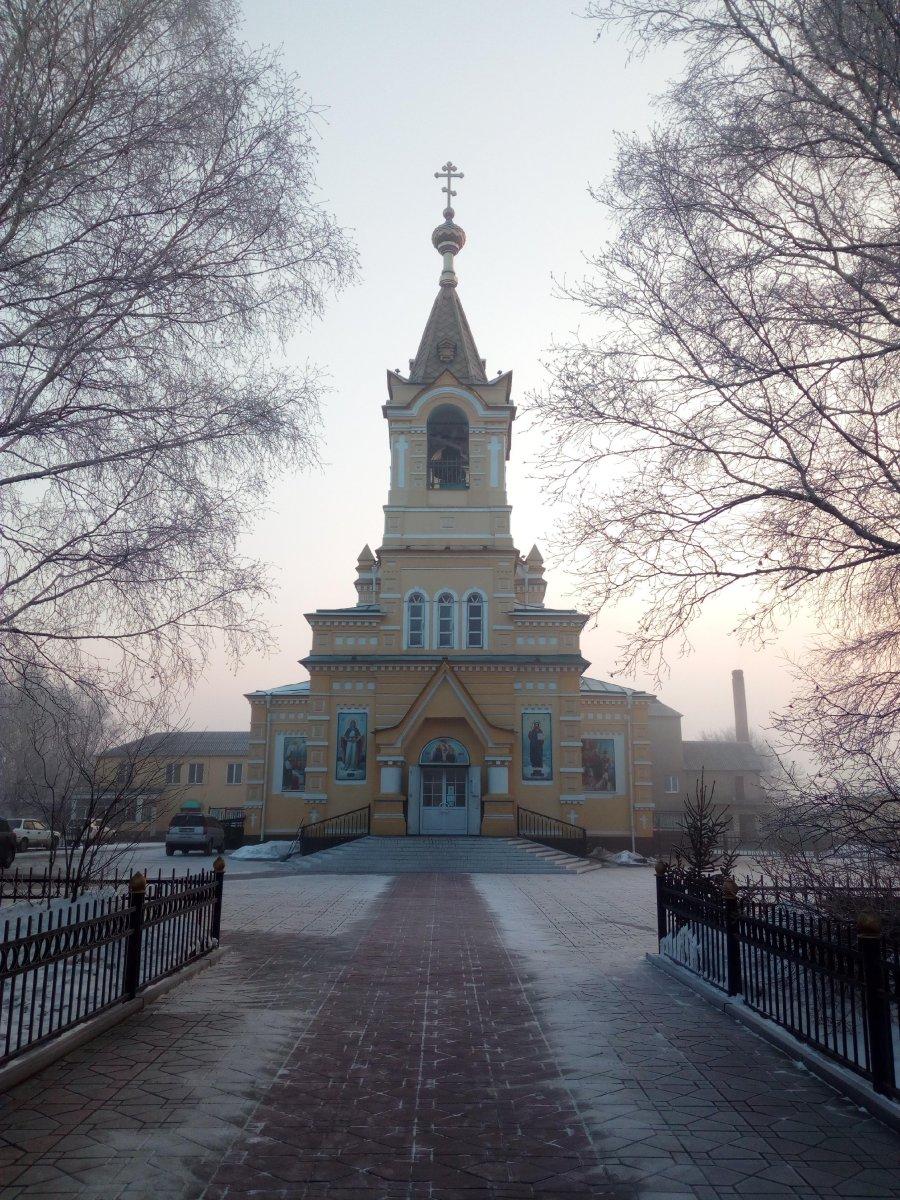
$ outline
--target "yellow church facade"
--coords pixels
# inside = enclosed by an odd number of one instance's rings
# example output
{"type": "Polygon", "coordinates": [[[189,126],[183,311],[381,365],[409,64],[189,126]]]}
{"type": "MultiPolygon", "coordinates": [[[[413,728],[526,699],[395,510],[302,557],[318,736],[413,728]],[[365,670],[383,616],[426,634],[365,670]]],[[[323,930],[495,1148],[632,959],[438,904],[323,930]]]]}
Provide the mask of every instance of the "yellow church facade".
{"type": "Polygon", "coordinates": [[[443,261],[438,294],[407,376],[389,371],[384,412],[391,464],[381,543],[375,553],[366,545],[356,563],[355,602],[350,606],[307,613],[313,639],[303,682],[252,692],[245,804],[262,838],[293,835],[299,826],[369,806],[375,835],[516,836],[519,809],[578,825],[610,847],[649,843],[653,830],[652,773],[649,758],[649,694],[586,677],[579,636],[587,618],[573,610],[547,608],[543,561],[536,547],[523,556],[512,543],[506,477],[515,414],[510,372],[488,378],[459,298],[454,259],[466,241],[449,205],[432,239],[443,261]]]}

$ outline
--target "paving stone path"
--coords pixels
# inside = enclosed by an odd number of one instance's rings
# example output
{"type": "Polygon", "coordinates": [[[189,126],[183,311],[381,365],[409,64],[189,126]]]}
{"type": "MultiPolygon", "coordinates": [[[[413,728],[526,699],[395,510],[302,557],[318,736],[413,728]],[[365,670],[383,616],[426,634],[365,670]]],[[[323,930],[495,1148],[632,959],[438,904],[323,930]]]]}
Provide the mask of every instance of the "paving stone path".
{"type": "Polygon", "coordinates": [[[161,1002],[0,1098],[0,1192],[5,1200],[36,1196],[215,1200],[362,1197],[494,1200],[587,1196],[623,1200],[716,1200],[748,1196],[900,1198],[900,1138],[642,960],[652,941],[651,882],[645,873],[609,870],[581,877],[419,875],[228,881],[227,957],[161,1002]]]}

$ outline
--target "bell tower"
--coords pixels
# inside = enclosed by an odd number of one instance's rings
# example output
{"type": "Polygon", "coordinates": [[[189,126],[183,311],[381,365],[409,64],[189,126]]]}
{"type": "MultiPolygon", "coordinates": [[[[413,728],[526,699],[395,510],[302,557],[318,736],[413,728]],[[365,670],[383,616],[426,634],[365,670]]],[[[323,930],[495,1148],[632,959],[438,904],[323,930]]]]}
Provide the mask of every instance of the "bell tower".
{"type": "Polygon", "coordinates": [[[512,551],[505,473],[515,409],[510,403],[511,373],[500,373],[490,382],[459,297],[455,260],[467,241],[464,230],[454,221],[452,181],[463,177],[449,161],[435,177],[446,178],[444,220],[432,233],[432,244],[443,259],[438,291],[414,358],[409,359],[409,376],[388,372],[388,403],[382,408],[388,423],[391,452],[391,485],[386,511],[382,553],[395,549],[488,549],[512,551]]]}

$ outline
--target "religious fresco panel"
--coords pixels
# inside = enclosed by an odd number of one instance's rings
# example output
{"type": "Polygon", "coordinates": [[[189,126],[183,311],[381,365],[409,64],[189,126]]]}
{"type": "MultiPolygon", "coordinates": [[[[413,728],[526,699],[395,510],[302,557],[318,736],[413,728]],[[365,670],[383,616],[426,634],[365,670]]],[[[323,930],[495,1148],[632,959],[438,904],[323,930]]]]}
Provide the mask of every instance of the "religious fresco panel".
{"type": "Polygon", "coordinates": [[[469,765],[469,755],[466,749],[458,740],[451,738],[438,738],[429,741],[423,749],[419,760],[422,765],[435,765],[446,764],[469,765]]]}
{"type": "Polygon", "coordinates": [[[548,781],[552,779],[552,746],[551,713],[535,711],[522,713],[522,777],[524,781],[548,781]]]}
{"type": "Polygon", "coordinates": [[[615,739],[608,737],[596,737],[591,736],[582,738],[582,781],[585,791],[604,793],[617,793],[617,768],[615,739]]]}
{"type": "Polygon", "coordinates": [[[338,714],[336,764],[335,777],[338,782],[361,782],[366,780],[367,758],[367,737],[368,715],[364,712],[342,712],[338,714]]]}
{"type": "Polygon", "coordinates": [[[284,735],[281,740],[281,792],[302,792],[306,785],[307,749],[307,737],[284,735]]]}

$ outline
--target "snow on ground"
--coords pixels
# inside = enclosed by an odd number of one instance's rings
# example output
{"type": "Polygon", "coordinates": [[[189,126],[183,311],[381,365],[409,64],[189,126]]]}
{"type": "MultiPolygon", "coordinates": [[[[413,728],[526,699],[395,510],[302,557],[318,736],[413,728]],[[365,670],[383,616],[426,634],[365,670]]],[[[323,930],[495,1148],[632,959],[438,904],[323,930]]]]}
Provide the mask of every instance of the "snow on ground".
{"type": "Polygon", "coordinates": [[[253,844],[249,844],[233,851],[229,856],[229,860],[247,860],[284,861],[291,850],[292,843],[281,840],[253,844]]]}

